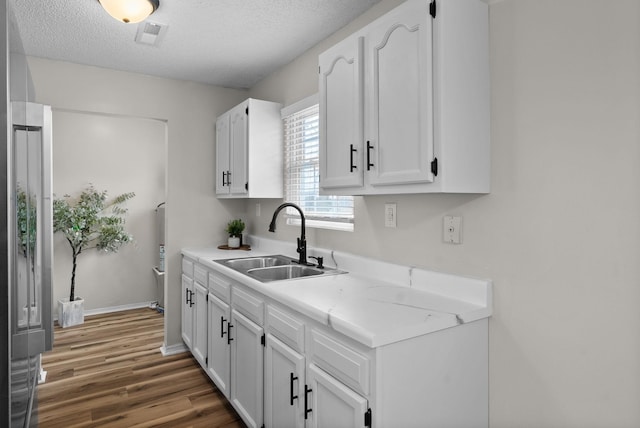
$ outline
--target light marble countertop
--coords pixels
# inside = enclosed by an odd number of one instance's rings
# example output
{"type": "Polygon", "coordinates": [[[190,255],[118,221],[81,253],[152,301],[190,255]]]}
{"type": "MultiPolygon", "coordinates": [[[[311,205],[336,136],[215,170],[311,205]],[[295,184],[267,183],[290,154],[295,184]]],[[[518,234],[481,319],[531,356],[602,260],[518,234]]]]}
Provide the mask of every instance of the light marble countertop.
{"type": "Polygon", "coordinates": [[[296,259],[295,245],[269,239],[250,237],[252,251],[220,250],[215,247],[203,248],[186,248],[182,250],[183,255],[195,260],[209,269],[214,270],[369,347],[373,348],[466,323],[489,317],[492,312],[492,281],[475,279],[391,264],[344,253],[314,248],[308,248],[308,255],[324,255],[325,266],[336,267],[349,273],[345,274],[309,277],[298,279],[263,283],[248,276],[215,262],[215,260],[278,254],[282,254],[296,259]]]}

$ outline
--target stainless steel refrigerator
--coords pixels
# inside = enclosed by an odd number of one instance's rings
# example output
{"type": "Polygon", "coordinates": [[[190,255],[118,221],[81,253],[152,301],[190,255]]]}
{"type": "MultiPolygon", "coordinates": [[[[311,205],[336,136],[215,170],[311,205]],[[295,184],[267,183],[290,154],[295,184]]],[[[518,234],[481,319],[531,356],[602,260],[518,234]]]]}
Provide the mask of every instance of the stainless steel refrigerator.
{"type": "Polygon", "coordinates": [[[38,380],[40,376],[40,354],[52,348],[52,306],[51,302],[52,260],[51,129],[51,107],[34,103],[13,101],[11,105],[11,126],[10,145],[11,163],[10,228],[12,232],[9,237],[11,284],[11,427],[29,426],[31,418],[37,408],[36,396],[38,380]]]}
{"type": "Polygon", "coordinates": [[[0,77],[6,84],[0,86],[0,96],[5,100],[0,105],[0,217],[0,273],[6,280],[0,282],[0,300],[4,306],[0,312],[0,427],[26,427],[37,426],[37,386],[40,373],[40,358],[42,353],[52,347],[53,337],[51,276],[52,272],[52,205],[51,108],[33,102],[33,89],[17,26],[13,23],[10,0],[0,0],[0,30],[0,38],[3,42],[4,51],[0,56],[0,77]]]}

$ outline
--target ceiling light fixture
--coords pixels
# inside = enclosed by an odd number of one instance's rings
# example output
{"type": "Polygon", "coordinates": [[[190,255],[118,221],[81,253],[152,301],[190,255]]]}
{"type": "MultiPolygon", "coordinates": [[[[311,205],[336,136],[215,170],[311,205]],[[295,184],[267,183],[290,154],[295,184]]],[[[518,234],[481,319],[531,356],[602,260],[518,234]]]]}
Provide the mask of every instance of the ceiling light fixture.
{"type": "Polygon", "coordinates": [[[159,4],[159,0],[98,0],[107,13],[117,20],[126,23],[137,23],[144,20],[158,8],[159,4]]]}

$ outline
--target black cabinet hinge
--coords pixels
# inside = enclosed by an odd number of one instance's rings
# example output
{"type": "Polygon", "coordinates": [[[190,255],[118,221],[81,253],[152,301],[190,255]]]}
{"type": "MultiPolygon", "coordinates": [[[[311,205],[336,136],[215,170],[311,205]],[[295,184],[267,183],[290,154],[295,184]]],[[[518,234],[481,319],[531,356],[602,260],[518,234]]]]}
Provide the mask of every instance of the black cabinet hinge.
{"type": "Polygon", "coordinates": [[[261,337],[261,344],[262,346],[266,346],[266,337],[264,333],[261,337]]]}
{"type": "Polygon", "coordinates": [[[437,176],[438,174],[438,162],[437,158],[433,158],[435,159],[431,162],[431,171],[434,176],[437,176]]]}
{"type": "Polygon", "coordinates": [[[370,408],[365,412],[364,417],[364,423],[365,427],[367,427],[371,428],[372,422],[372,417],[371,410],[370,408]]]}
{"type": "Polygon", "coordinates": [[[245,185],[245,190],[248,191],[248,182],[246,182],[245,185]]]}
{"type": "Polygon", "coordinates": [[[249,109],[247,106],[245,110],[246,115],[250,114],[249,113],[249,109]]]}
{"type": "Polygon", "coordinates": [[[429,12],[433,19],[434,18],[436,17],[436,0],[432,0],[429,6],[429,12]]]}
{"type": "Polygon", "coordinates": [[[209,300],[209,296],[207,293],[206,298],[207,303],[209,300]]]}

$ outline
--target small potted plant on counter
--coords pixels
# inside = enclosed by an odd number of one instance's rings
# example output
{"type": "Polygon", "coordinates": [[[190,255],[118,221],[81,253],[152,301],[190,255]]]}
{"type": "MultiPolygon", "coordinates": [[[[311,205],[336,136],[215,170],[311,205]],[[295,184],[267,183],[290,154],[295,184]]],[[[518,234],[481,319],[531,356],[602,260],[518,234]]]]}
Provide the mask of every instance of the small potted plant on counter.
{"type": "Polygon", "coordinates": [[[77,199],[72,199],[69,195],[65,195],[64,199],[56,199],[53,203],[53,216],[54,232],[61,232],[70,245],[72,252],[72,266],[69,298],[58,299],[58,322],[60,326],[65,327],[84,323],[83,299],[75,296],[75,285],[77,262],[78,256],[85,250],[96,249],[108,252],[117,252],[121,246],[132,240],[132,236],[127,233],[124,229],[125,220],[124,215],[128,211],[120,205],[136,195],[132,193],[125,193],[107,202],[107,191],[98,192],[93,186],[88,186],[77,199]]]}
{"type": "Polygon", "coordinates": [[[229,235],[228,242],[228,248],[240,248],[242,244],[242,234],[245,228],[244,222],[240,219],[235,219],[230,221],[227,225],[226,230],[229,235]]]}

